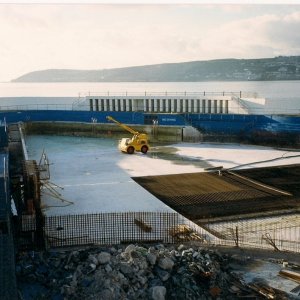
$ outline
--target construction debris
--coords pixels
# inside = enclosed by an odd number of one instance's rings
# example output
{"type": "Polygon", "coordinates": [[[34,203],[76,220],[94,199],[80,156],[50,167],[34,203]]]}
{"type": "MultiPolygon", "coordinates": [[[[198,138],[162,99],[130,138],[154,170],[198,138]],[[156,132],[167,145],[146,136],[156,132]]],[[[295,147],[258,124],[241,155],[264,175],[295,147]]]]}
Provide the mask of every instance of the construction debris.
{"type": "Polygon", "coordinates": [[[266,282],[256,281],[246,284],[242,277],[235,272],[231,265],[239,260],[242,265],[248,258],[230,254],[221,254],[216,250],[212,250],[186,244],[172,245],[157,244],[151,245],[121,245],[64,251],[34,252],[24,252],[19,254],[16,268],[17,272],[19,291],[22,299],[85,299],[89,300],[96,299],[150,299],[154,300],[175,299],[258,299],[297,299],[293,295],[271,288],[266,282]]]}
{"type": "Polygon", "coordinates": [[[182,241],[187,241],[198,240],[204,242],[206,240],[197,233],[189,226],[185,224],[181,224],[169,230],[169,234],[173,237],[176,238],[177,242],[182,241]]]}

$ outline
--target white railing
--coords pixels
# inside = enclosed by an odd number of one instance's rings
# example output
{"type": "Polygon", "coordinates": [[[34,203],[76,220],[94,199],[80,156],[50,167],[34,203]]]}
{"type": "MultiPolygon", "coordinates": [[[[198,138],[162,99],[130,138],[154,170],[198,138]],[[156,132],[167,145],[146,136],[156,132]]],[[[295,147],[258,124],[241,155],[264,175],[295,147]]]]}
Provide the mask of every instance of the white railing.
{"type": "Polygon", "coordinates": [[[246,105],[240,98],[236,96],[232,96],[232,100],[235,102],[237,109],[237,113],[236,110],[235,106],[231,107],[233,108],[232,111],[239,114],[249,114],[249,109],[246,105]]]}
{"type": "Polygon", "coordinates": [[[195,97],[200,96],[233,96],[253,98],[257,98],[257,93],[253,92],[231,91],[225,91],[213,92],[209,91],[197,92],[185,92],[187,91],[179,92],[170,92],[166,91],[162,92],[163,91],[157,92],[153,91],[135,92],[122,91],[116,92],[109,91],[105,92],[101,91],[102,92],[83,92],[79,93],[80,97],[78,98],[85,97],[93,97],[97,96],[102,97],[108,96],[113,97],[123,96],[124,97],[128,96],[137,97],[139,96],[144,97],[151,96],[156,97],[171,96],[169,97],[182,96],[182,97],[186,96],[190,97],[195,96],[195,97]]]}
{"type": "Polygon", "coordinates": [[[26,104],[22,105],[18,104],[19,105],[0,105],[0,112],[7,111],[19,111],[38,110],[73,110],[73,104],[26,104]]]}

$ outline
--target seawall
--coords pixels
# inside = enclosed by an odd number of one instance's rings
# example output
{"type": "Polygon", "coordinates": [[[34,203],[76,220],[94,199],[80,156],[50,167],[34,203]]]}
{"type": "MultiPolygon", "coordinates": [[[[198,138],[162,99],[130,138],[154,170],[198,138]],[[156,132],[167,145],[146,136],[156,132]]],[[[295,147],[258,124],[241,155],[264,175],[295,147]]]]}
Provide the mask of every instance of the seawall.
{"type": "MultiPolygon", "coordinates": [[[[25,126],[27,134],[38,134],[61,135],[75,136],[94,137],[111,137],[113,136],[117,138],[128,137],[132,137],[131,133],[127,132],[121,128],[114,124],[91,123],[69,122],[26,122],[25,126]]],[[[154,127],[150,125],[135,125],[131,127],[140,132],[146,132],[149,136],[151,142],[161,143],[178,142],[190,140],[195,141],[199,141],[199,134],[191,130],[185,135],[183,135],[182,127],[176,126],[162,126],[154,127]]]]}
{"type": "MultiPolygon", "coordinates": [[[[192,142],[205,142],[228,143],[236,143],[271,146],[277,147],[300,148],[300,141],[299,134],[282,132],[254,132],[250,135],[246,135],[227,132],[228,133],[208,132],[201,132],[191,126],[159,126],[155,127],[150,125],[129,125],[134,129],[140,132],[144,132],[149,135],[150,143],[162,144],[167,143],[192,142]]],[[[69,136],[96,137],[113,137],[119,139],[123,137],[131,137],[131,133],[127,132],[121,128],[114,124],[96,123],[66,122],[60,122],[55,121],[51,122],[28,122],[24,123],[26,134],[64,135],[69,136]]]]}

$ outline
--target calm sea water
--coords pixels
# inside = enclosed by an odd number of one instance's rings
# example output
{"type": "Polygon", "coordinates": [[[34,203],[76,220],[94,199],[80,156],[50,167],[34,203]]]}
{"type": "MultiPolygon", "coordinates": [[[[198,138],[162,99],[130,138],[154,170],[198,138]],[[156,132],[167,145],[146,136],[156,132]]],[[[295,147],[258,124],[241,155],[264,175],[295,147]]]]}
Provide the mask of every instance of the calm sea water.
{"type": "Polygon", "coordinates": [[[242,81],[240,82],[147,82],[97,83],[0,83],[0,106],[18,105],[43,103],[44,104],[71,104],[80,96],[97,93],[101,94],[108,93],[111,95],[119,93],[126,94],[135,93],[176,92],[180,93],[185,92],[231,92],[256,93],[259,97],[266,98],[269,107],[280,108],[290,108],[300,110],[300,81],[242,81]],[[35,97],[50,97],[48,98],[38,99],[35,97]]]}

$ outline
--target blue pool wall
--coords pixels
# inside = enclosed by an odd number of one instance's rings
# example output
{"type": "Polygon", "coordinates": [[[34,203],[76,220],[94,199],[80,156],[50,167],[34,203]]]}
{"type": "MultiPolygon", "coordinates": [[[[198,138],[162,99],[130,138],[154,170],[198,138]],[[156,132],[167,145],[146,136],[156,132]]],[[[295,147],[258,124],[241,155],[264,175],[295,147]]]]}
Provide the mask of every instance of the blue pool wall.
{"type": "Polygon", "coordinates": [[[16,111],[0,112],[0,119],[4,120],[8,123],[25,122],[72,122],[95,123],[110,123],[105,118],[110,115],[122,123],[140,125],[146,124],[145,119],[153,119],[157,120],[157,124],[163,126],[192,126],[204,133],[231,134],[250,133],[261,131],[273,133],[291,133],[300,134],[300,116],[268,115],[253,115],[231,114],[147,114],[143,112],[108,112],[57,110],[31,110],[27,111],[16,111]]]}

